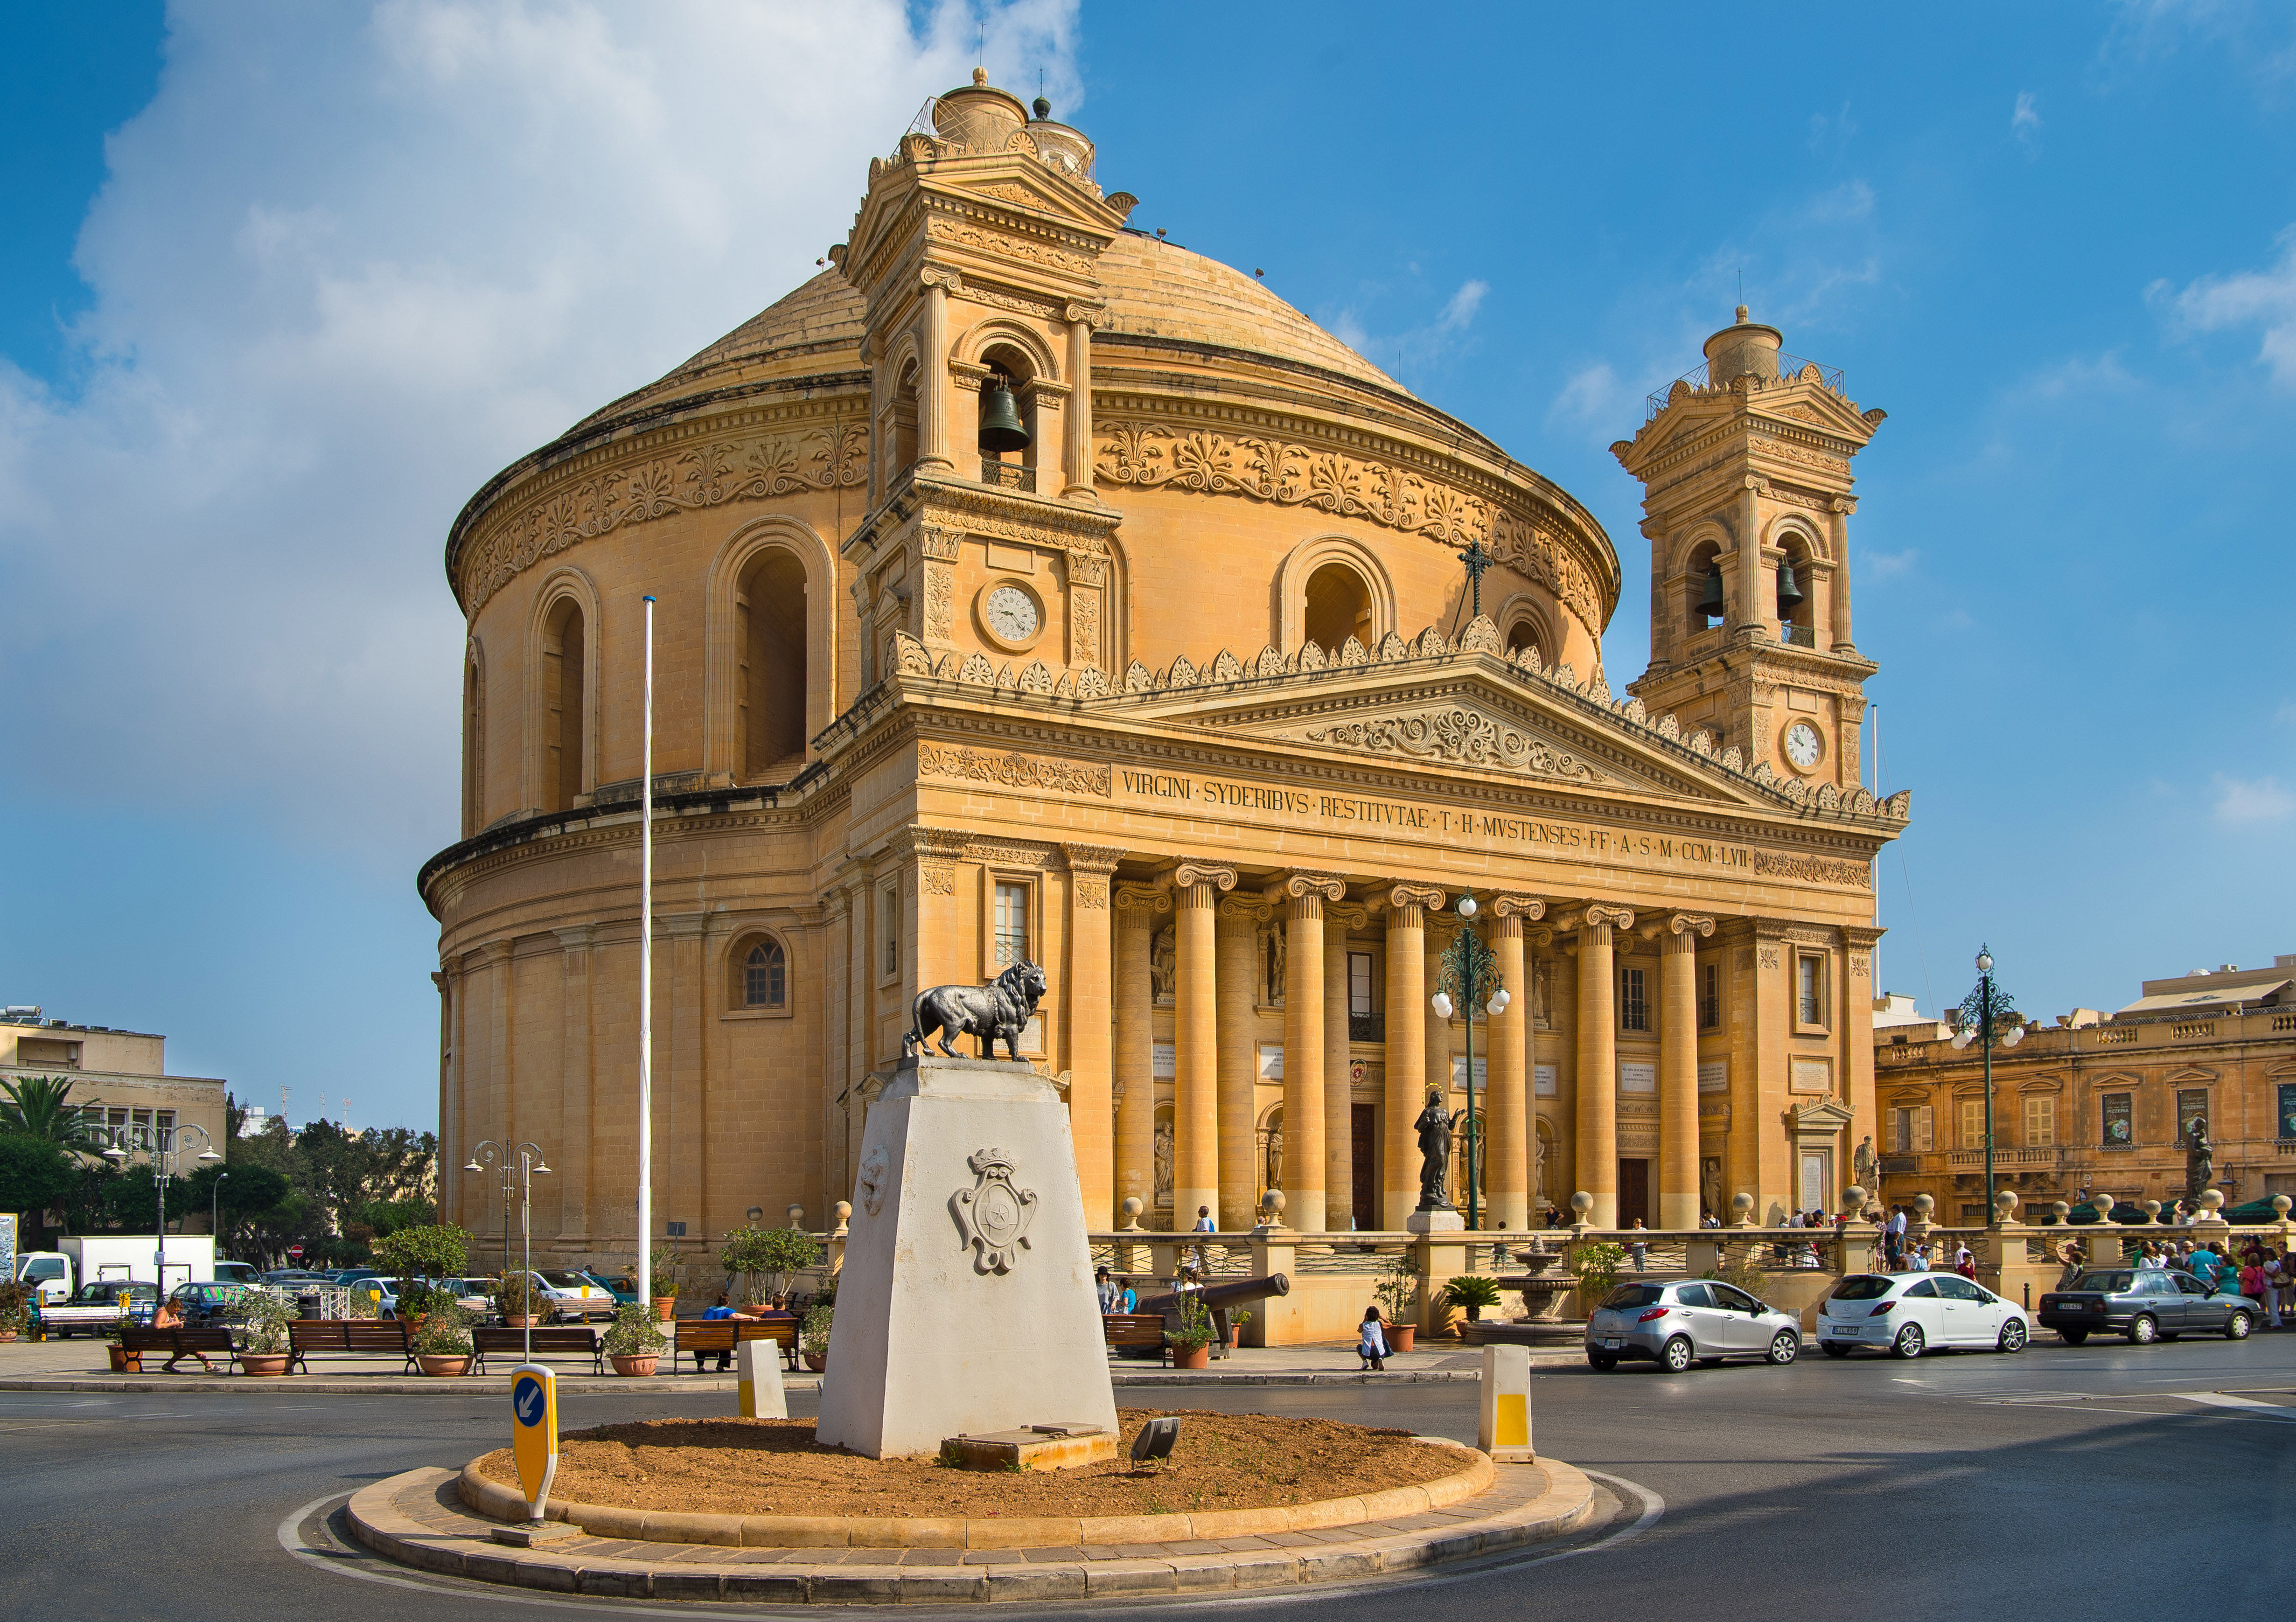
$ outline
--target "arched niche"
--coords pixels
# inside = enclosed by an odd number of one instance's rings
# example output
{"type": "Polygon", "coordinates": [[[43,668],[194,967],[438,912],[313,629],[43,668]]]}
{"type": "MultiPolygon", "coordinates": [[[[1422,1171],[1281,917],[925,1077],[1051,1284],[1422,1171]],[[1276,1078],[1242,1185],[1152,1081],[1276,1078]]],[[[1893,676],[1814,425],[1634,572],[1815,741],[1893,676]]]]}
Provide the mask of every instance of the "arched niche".
{"type": "Polygon", "coordinates": [[[527,628],[526,712],[522,804],[547,811],[570,810],[597,784],[597,706],[601,608],[595,584],[579,568],[562,564],[545,576],[537,590],[527,628]]]}
{"type": "Polygon", "coordinates": [[[754,518],[736,530],[720,548],[709,572],[705,613],[704,771],[724,781],[783,782],[801,770],[810,739],[826,728],[834,716],[834,567],[827,546],[809,525],[786,515],[754,518]],[[773,601],[756,601],[760,587],[777,594],[773,601]],[[801,606],[790,599],[792,586],[801,586],[801,606]],[[801,671],[802,696],[789,690],[801,671]],[[802,646],[792,651],[788,643],[800,631],[802,646]]]}
{"type": "MultiPolygon", "coordinates": [[[[1359,589],[1360,605],[1368,621],[1369,637],[1350,630],[1370,649],[1398,625],[1397,593],[1386,567],[1373,548],[1350,536],[1334,534],[1313,538],[1296,546],[1281,564],[1274,585],[1276,609],[1275,646],[1289,654],[1309,640],[1310,585],[1322,577],[1326,613],[1332,612],[1341,595],[1334,588],[1346,582],[1359,589]]],[[[1318,629],[1327,632],[1333,627],[1319,621],[1318,629]]],[[[1336,646],[1325,646],[1326,654],[1336,653],[1336,646]]]]}

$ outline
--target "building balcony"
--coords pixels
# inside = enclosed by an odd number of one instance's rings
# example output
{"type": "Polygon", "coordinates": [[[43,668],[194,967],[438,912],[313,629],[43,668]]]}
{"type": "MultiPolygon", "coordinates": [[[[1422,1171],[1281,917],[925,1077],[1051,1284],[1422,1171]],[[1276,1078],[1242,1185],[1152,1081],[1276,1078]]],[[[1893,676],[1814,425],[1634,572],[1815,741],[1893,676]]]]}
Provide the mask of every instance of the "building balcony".
{"type": "Polygon", "coordinates": [[[1783,644],[1815,650],[1816,646],[1815,627],[1780,623],[1780,638],[1783,644]]]}
{"type": "Polygon", "coordinates": [[[1013,490],[1033,494],[1037,490],[1037,468],[984,457],[981,463],[980,483],[996,488],[1013,490]]]}
{"type": "MultiPolygon", "coordinates": [[[[1996,1170],[2026,1171],[2054,1168],[2061,1164],[2063,1150],[2058,1147],[2007,1149],[1997,1147],[1992,1154],[1996,1170]]],[[[1948,1161],[1950,1170],[1983,1170],[1986,1157],[1983,1149],[1948,1150],[1948,1161]]]]}
{"type": "Polygon", "coordinates": [[[1384,1019],[1382,1014],[1349,1012],[1349,1033],[1350,1042],[1380,1042],[1384,1040],[1384,1019]]]}

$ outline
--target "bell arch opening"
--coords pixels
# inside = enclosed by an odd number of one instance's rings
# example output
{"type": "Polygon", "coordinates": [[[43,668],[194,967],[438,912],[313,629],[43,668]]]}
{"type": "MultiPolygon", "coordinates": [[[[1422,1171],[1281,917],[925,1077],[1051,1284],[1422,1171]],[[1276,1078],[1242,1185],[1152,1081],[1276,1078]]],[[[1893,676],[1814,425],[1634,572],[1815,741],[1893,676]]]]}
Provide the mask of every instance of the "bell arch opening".
{"type": "Polygon", "coordinates": [[[543,785],[547,810],[573,810],[575,798],[585,792],[586,687],[586,623],[580,605],[570,597],[554,605],[545,621],[543,642],[545,715],[543,785]]]}
{"type": "Polygon", "coordinates": [[[1807,536],[1790,531],[1782,538],[1784,556],[1780,560],[1776,576],[1776,613],[1783,641],[1814,647],[1814,572],[1811,566],[1814,553],[1807,536]]]}
{"type": "Polygon", "coordinates": [[[1718,564],[1720,548],[1718,541],[1710,539],[1700,543],[1690,554],[1685,577],[1685,626],[1687,636],[1696,637],[1726,618],[1727,605],[1718,564]]]}
{"type": "Polygon", "coordinates": [[[743,781],[781,778],[801,765],[807,747],[808,679],[807,640],[808,578],[801,561],[787,550],[773,546],[760,551],[742,572],[736,584],[736,611],[739,775],[743,781]]]}
{"type": "Polygon", "coordinates": [[[1305,589],[1304,630],[1308,639],[1319,644],[1329,655],[1336,656],[1350,636],[1367,647],[1375,645],[1372,595],[1358,572],[1342,562],[1327,562],[1311,572],[1305,589]]]}

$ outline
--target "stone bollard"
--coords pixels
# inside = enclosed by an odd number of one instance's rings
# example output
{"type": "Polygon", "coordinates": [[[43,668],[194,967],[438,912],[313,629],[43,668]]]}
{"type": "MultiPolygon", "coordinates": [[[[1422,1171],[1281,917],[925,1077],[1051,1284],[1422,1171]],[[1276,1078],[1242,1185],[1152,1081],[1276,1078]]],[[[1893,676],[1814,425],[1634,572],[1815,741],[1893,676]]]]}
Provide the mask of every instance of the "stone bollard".
{"type": "Polygon", "coordinates": [[[781,1347],[772,1340],[743,1340],[737,1344],[736,1354],[739,1412],[744,1418],[788,1418],[786,1395],[782,1376],[781,1347]]]}
{"type": "Polygon", "coordinates": [[[1534,1461],[1531,1404],[1527,1346],[1487,1343],[1483,1347],[1480,1382],[1479,1445],[1496,1463],[1527,1463],[1534,1461]]]}
{"type": "Polygon", "coordinates": [[[1844,1190],[1843,1211],[1853,1214],[1839,1225],[1839,1271],[1843,1276],[1874,1272],[1873,1260],[1877,1237],[1865,1214],[1867,1209],[1867,1193],[1863,1188],[1854,1185],[1844,1190]]]}
{"type": "Polygon", "coordinates": [[[834,1279],[841,1271],[847,1241],[849,1234],[850,1202],[840,1199],[834,1206],[835,1224],[825,1243],[826,1264],[828,1274],[834,1279]]]}
{"type": "Polygon", "coordinates": [[[2110,1195],[2099,1194],[2090,1202],[2097,1218],[2095,1223],[2084,1228],[2082,1235],[2087,1266],[2102,1267],[2116,1265],[2126,1258],[2118,1227],[2111,1216],[2114,1202],[2110,1195]]]}

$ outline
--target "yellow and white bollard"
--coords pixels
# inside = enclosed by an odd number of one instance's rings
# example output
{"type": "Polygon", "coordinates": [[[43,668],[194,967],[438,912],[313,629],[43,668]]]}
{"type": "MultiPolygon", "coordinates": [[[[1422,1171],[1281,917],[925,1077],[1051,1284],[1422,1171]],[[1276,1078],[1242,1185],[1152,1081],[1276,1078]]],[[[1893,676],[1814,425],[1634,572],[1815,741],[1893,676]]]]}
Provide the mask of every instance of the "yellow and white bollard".
{"type": "Polygon", "coordinates": [[[559,1455],[557,1409],[554,1371],[540,1364],[522,1364],[512,1371],[513,1458],[532,1523],[542,1522],[559,1455]]]}
{"type": "Polygon", "coordinates": [[[778,1344],[771,1340],[742,1340],[736,1349],[740,1414],[747,1418],[788,1418],[778,1344]]]}
{"type": "Polygon", "coordinates": [[[1521,1345],[1486,1344],[1482,1349],[1479,1433],[1480,1448],[1497,1462],[1530,1462],[1534,1461],[1528,1349],[1521,1345]]]}

